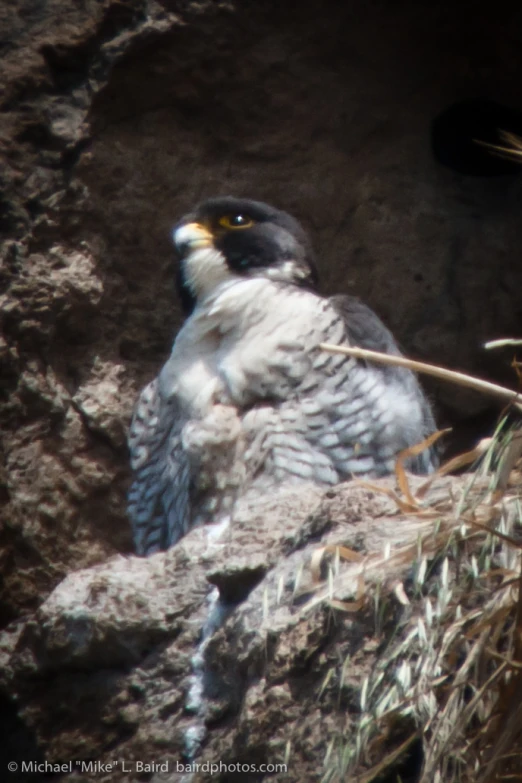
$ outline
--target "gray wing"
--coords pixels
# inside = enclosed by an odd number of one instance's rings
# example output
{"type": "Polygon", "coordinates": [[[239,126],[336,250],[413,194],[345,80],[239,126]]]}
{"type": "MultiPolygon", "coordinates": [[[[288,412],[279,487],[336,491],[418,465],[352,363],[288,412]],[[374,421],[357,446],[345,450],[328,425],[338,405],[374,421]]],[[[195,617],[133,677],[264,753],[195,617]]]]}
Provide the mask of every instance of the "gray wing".
{"type": "MultiPolygon", "coordinates": [[[[358,347],[398,356],[402,355],[393,336],[375,313],[357,298],[344,295],[330,297],[330,301],[343,320],[350,344],[358,347]]],[[[422,427],[419,433],[419,442],[434,432],[437,428],[430,405],[420,386],[416,375],[405,368],[374,364],[373,367],[379,372],[386,383],[404,389],[405,394],[414,399],[422,413],[422,427]]],[[[421,474],[428,473],[437,467],[439,462],[436,448],[430,448],[412,460],[408,466],[413,472],[421,474]]]]}
{"type": "MultiPolygon", "coordinates": [[[[401,355],[393,336],[374,312],[357,298],[346,295],[338,295],[330,298],[330,302],[342,318],[349,338],[353,345],[363,348],[396,355],[401,355]]],[[[394,372],[399,368],[383,366],[383,370],[394,372]]]]}
{"type": "Polygon", "coordinates": [[[181,446],[181,430],[182,422],[174,400],[165,401],[159,394],[157,378],[143,389],[136,405],[129,434],[129,445],[134,479],[129,492],[128,511],[132,525],[136,552],[140,555],[146,555],[171,547],[190,527],[189,491],[190,487],[190,473],[187,455],[181,446]]]}
{"type": "MultiPolygon", "coordinates": [[[[420,442],[436,429],[430,406],[414,374],[403,368],[380,365],[320,350],[316,343],[323,342],[363,347],[391,354],[401,355],[392,335],[372,311],[356,299],[342,296],[324,300],[323,317],[313,324],[304,344],[309,366],[299,381],[294,394],[273,409],[264,444],[266,453],[265,470],[279,481],[298,479],[332,485],[352,476],[379,476],[393,471],[397,453],[420,442]]],[[[437,466],[437,456],[433,450],[425,450],[422,454],[407,461],[407,467],[414,472],[422,474],[431,472],[437,466]]],[[[290,355],[279,367],[285,375],[290,375],[295,363],[290,355]]]]}

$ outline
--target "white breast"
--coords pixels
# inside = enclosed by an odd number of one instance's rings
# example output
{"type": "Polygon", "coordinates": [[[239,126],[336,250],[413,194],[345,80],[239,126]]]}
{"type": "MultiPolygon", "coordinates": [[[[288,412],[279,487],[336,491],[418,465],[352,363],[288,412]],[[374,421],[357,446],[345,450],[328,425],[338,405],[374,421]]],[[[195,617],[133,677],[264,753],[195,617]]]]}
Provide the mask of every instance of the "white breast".
{"type": "Polygon", "coordinates": [[[241,405],[248,402],[252,394],[259,396],[263,384],[273,386],[283,364],[288,375],[289,355],[292,359],[291,373],[303,378],[308,369],[305,346],[309,347],[321,341],[318,333],[314,338],[315,326],[321,318],[323,300],[310,292],[284,288],[266,279],[234,279],[219,287],[216,293],[203,301],[181,329],[174,344],[172,354],[160,374],[160,390],[164,398],[177,397],[187,418],[198,418],[206,415],[212,405],[218,403],[241,405]]]}

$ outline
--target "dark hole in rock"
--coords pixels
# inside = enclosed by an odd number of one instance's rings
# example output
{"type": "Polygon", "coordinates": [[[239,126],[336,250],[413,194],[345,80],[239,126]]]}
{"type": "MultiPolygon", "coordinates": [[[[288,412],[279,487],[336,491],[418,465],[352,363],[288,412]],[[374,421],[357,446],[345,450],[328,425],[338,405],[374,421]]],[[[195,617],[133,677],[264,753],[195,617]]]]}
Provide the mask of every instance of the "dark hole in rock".
{"type": "Polygon", "coordinates": [[[246,599],[252,590],[259,584],[266,574],[267,569],[262,565],[251,568],[250,567],[238,568],[224,572],[215,572],[209,575],[208,581],[219,589],[220,599],[223,603],[237,605],[246,599]]]}

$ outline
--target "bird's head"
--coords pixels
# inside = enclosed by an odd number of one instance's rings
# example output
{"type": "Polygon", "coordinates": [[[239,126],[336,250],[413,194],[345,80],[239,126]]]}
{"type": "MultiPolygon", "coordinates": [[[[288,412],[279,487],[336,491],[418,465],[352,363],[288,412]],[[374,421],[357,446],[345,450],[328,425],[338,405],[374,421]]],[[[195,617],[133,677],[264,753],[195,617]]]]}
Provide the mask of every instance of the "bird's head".
{"type": "Polygon", "coordinates": [[[206,200],[178,223],[173,232],[174,243],[180,258],[178,284],[183,306],[189,314],[198,303],[226,282],[248,278],[265,278],[283,283],[314,289],[317,283],[317,275],[311,246],[307,236],[300,224],[288,214],[261,202],[230,197],[223,197],[206,200]]]}

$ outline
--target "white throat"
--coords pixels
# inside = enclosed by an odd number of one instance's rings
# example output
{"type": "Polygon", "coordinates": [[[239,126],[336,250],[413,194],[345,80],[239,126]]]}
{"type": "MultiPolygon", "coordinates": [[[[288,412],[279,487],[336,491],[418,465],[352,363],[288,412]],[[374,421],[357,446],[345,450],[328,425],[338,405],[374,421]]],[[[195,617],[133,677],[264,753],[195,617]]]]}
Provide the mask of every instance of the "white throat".
{"type": "Polygon", "coordinates": [[[192,251],[183,261],[186,282],[198,302],[206,298],[222,284],[231,278],[231,273],[222,254],[213,247],[202,247],[192,251]]]}

